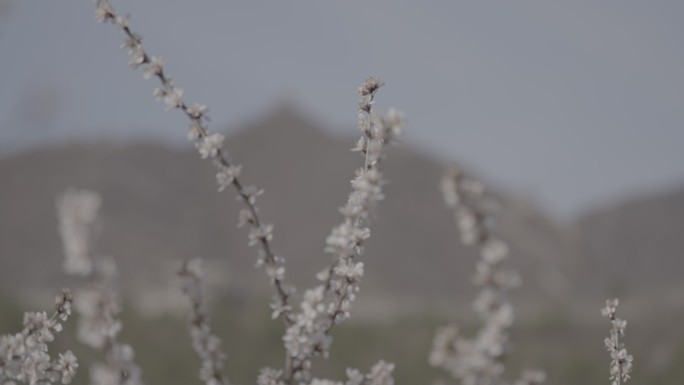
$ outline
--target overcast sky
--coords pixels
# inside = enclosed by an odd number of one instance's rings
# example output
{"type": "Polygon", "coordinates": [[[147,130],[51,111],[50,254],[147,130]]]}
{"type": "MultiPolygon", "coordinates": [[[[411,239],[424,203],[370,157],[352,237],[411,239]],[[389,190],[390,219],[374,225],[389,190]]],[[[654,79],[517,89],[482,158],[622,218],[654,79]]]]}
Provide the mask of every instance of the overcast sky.
{"type": "MultiPolygon", "coordinates": [[[[660,1],[540,1],[469,1],[347,0],[341,1],[111,0],[119,12],[132,14],[132,27],[142,34],[150,53],[167,57],[167,68],[189,99],[210,105],[213,127],[230,128],[255,117],[287,98],[318,121],[335,130],[351,129],[356,123],[356,86],[368,74],[376,75],[388,83],[377,99],[380,109],[394,105],[404,110],[411,124],[405,141],[438,157],[463,161],[497,184],[535,197],[554,215],[567,220],[596,205],[609,204],[647,192],[668,190],[684,183],[684,1],[660,1]]],[[[153,138],[177,145],[185,139],[185,123],[176,113],[165,113],[152,97],[153,83],[127,68],[127,56],[118,48],[122,39],[112,27],[95,23],[92,2],[84,0],[10,0],[10,6],[0,17],[0,151],[10,152],[36,145],[80,138],[153,138]]]]}

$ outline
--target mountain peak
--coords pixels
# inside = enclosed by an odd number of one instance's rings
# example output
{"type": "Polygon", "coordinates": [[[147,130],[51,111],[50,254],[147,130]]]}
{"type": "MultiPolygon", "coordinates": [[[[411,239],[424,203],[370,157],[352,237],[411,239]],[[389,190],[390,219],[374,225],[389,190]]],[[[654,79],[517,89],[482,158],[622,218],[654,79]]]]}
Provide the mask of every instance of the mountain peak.
{"type": "Polygon", "coordinates": [[[287,140],[285,141],[300,140],[307,138],[324,138],[328,136],[323,128],[317,123],[293,101],[289,99],[282,99],[273,106],[270,111],[249,122],[241,127],[233,136],[232,140],[240,141],[247,137],[263,138],[272,141],[287,140]]]}

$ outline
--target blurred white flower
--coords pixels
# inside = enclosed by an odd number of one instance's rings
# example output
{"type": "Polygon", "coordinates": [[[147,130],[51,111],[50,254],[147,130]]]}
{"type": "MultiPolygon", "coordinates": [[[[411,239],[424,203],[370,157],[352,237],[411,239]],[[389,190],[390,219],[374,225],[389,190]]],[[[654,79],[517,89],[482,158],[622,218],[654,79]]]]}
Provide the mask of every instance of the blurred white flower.
{"type": "Polygon", "coordinates": [[[115,16],[115,14],[113,10],[109,4],[107,0],[97,0],[96,5],[96,11],[95,15],[97,21],[103,23],[113,20],[115,16]]]}
{"type": "Polygon", "coordinates": [[[195,144],[200,154],[203,159],[210,157],[216,157],[223,146],[223,142],[225,138],[223,135],[216,133],[203,137],[195,144]]]}
{"type": "Polygon", "coordinates": [[[78,364],[76,356],[70,351],[64,353],[60,353],[57,363],[54,368],[56,370],[61,373],[62,380],[62,384],[69,384],[73,378],[79,365],[78,364]]]}
{"type": "Polygon", "coordinates": [[[149,63],[146,64],[143,75],[144,79],[149,79],[154,76],[160,75],[163,71],[163,67],[165,63],[165,59],[162,57],[152,57],[149,63]]]}
{"type": "Polygon", "coordinates": [[[251,246],[257,245],[260,241],[271,241],[273,238],[273,224],[268,224],[257,227],[252,228],[249,233],[249,241],[248,245],[251,246]]]}
{"type": "Polygon", "coordinates": [[[217,173],[216,177],[218,186],[218,191],[222,191],[232,184],[240,175],[242,169],[242,165],[231,165],[227,167],[222,166],[217,173]]]}
{"type": "Polygon", "coordinates": [[[202,118],[206,118],[206,115],[208,111],[208,107],[205,105],[200,104],[196,103],[193,103],[187,110],[187,114],[191,117],[195,119],[201,120],[202,118]]]}
{"type": "Polygon", "coordinates": [[[164,90],[163,94],[160,92],[156,92],[155,95],[156,96],[160,95],[163,96],[166,106],[166,111],[176,108],[180,107],[183,103],[182,99],[183,91],[181,88],[171,86],[170,89],[164,90]]]}
{"type": "Polygon", "coordinates": [[[391,363],[387,363],[381,360],[372,367],[371,372],[367,375],[368,383],[370,385],[394,385],[394,379],[392,375],[395,365],[391,363]]]}
{"type": "Polygon", "coordinates": [[[138,68],[141,65],[145,63],[146,59],[146,55],[144,51],[140,45],[136,45],[129,50],[129,58],[130,56],[129,65],[134,69],[138,68]]]}
{"type": "Polygon", "coordinates": [[[257,378],[257,385],[282,385],[283,383],[279,380],[282,374],[282,370],[275,369],[267,367],[263,367],[265,368],[261,368],[259,374],[257,378]]]}
{"type": "Polygon", "coordinates": [[[102,200],[98,194],[85,190],[69,190],[57,199],[57,211],[59,222],[59,229],[64,249],[65,258],[63,262],[63,268],[67,274],[88,275],[92,271],[93,265],[90,254],[90,245],[93,235],[93,226],[100,208],[102,200]]]}

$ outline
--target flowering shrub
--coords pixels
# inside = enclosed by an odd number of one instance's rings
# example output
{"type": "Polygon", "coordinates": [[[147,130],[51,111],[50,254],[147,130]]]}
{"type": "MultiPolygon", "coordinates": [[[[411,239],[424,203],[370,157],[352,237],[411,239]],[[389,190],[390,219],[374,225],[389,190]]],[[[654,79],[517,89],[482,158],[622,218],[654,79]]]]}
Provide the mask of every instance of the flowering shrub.
{"type": "MultiPolygon", "coordinates": [[[[363,260],[364,246],[371,236],[370,224],[375,208],[384,198],[383,187],[386,183],[382,166],[389,146],[396,142],[404,127],[403,114],[393,108],[383,117],[374,110],[375,96],[384,83],[373,77],[367,78],[359,88],[359,128],[362,134],[352,151],[361,153],[363,162],[351,181],[351,191],[341,211],[342,219],[326,239],[325,252],[331,255],[331,263],[316,275],[318,283],[298,296],[295,287],[287,282],[285,259],[276,253],[273,246],[274,226],[264,221],[256,203],[263,190],[242,181],[242,165],[231,159],[224,147],[224,136],[210,131],[207,105],[185,102],[182,91],[165,72],[165,58],[150,55],[143,46],[142,37],[131,29],[128,19],[119,15],[106,0],[97,0],[96,20],[114,25],[124,36],[123,48],[128,51],[132,69],[143,67],[143,79],[157,78],[159,85],[152,94],[164,103],[167,111],[180,110],[189,120],[188,139],[193,141],[200,157],[211,161],[216,169],[217,191],[233,190],[243,206],[238,219],[239,226],[248,228],[248,244],[258,249],[256,266],[263,269],[274,293],[270,305],[272,318],[283,323],[284,362],[282,368],[262,367],[256,379],[257,385],[394,385],[394,364],[380,360],[366,372],[348,367],[345,380],[315,379],[311,373],[313,357],[329,357],[334,327],[348,319],[365,274],[363,260]]],[[[143,385],[142,370],[136,363],[133,348],[118,338],[123,325],[119,317],[121,306],[116,287],[117,265],[112,259],[94,254],[93,244],[99,228],[98,212],[103,202],[98,193],[71,189],[57,199],[59,229],[64,249],[63,269],[66,274],[83,277],[88,282],[74,289],[74,300],[66,289],[55,301],[55,313],[49,318],[45,312],[26,313],[21,333],[0,336],[0,385],[69,383],[80,365],[70,350],[52,359],[47,347],[71,313],[72,304],[78,316],[75,334],[81,343],[99,352],[103,359],[90,367],[90,382],[94,385],[143,385]]],[[[509,331],[515,319],[508,292],[522,283],[516,272],[503,266],[509,254],[506,242],[497,236],[493,222],[492,201],[480,182],[464,174],[459,167],[451,167],[441,183],[445,202],[453,212],[462,243],[477,248],[479,256],[473,283],[481,289],[472,306],[482,322],[474,337],[464,337],[454,325],[443,328],[436,334],[428,361],[430,365],[443,369],[458,383],[465,385],[532,385],[544,383],[546,375],[540,370],[525,370],[514,381],[506,380],[505,359],[510,350],[509,331]]],[[[222,349],[223,341],[212,331],[203,281],[205,274],[202,259],[185,261],[178,273],[183,291],[191,305],[188,326],[193,348],[201,360],[199,378],[207,385],[230,385],[230,380],[223,372],[226,355],[222,349]]],[[[612,328],[605,344],[611,356],[610,379],[615,385],[628,381],[633,359],[619,339],[624,333],[627,322],[615,317],[617,300],[608,301],[601,313],[611,320],[612,328]]]]}

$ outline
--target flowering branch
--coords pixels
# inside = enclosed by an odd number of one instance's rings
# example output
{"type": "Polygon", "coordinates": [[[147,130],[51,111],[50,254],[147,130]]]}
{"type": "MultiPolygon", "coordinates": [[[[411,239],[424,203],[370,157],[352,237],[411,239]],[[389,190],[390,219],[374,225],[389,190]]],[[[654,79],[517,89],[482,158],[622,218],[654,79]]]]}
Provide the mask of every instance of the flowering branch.
{"type": "Polygon", "coordinates": [[[31,385],[60,382],[64,384],[69,384],[73,378],[79,365],[75,356],[71,351],[59,354],[58,359],[52,360],[48,351],[48,343],[54,341],[54,334],[61,332],[63,328],[60,321],[66,321],[71,313],[72,298],[69,291],[65,289],[55,298],[54,305],[55,311],[48,319],[47,312],[28,312],[24,314],[23,329],[19,333],[0,336],[0,383],[11,384],[16,381],[31,385]]]}
{"type": "Polygon", "coordinates": [[[132,346],[118,342],[117,336],[122,327],[121,321],[117,317],[121,309],[113,283],[116,272],[116,265],[111,259],[92,257],[92,250],[94,227],[102,200],[98,194],[85,190],[69,190],[57,199],[57,208],[60,232],[65,252],[64,270],[67,274],[87,276],[89,284],[77,291],[74,306],[79,316],[77,327],[77,338],[83,343],[104,353],[106,362],[94,364],[91,368],[91,381],[98,385],[142,385],[141,371],[134,361],[134,354],[132,346]]]}
{"type": "Polygon", "coordinates": [[[385,198],[381,189],[385,182],[380,167],[386,147],[400,134],[404,126],[403,115],[394,109],[390,110],[387,118],[380,118],[372,109],[375,93],[383,84],[378,80],[370,76],[359,89],[361,97],[359,104],[359,126],[365,136],[360,138],[354,151],[362,151],[365,156],[364,167],[356,172],[355,178],[351,181],[352,191],[345,206],[339,210],[344,215],[344,221],[334,228],[326,240],[326,252],[333,255],[333,263],[317,275],[322,284],[306,291],[299,311],[294,318],[294,322],[287,330],[283,339],[288,354],[284,377],[285,383],[308,380],[312,357],[318,355],[327,356],[332,339],[330,332],[334,325],[343,321],[349,317],[349,311],[359,289],[359,285],[364,272],[363,262],[358,262],[354,259],[363,253],[363,244],[370,236],[370,230],[367,226],[368,219],[378,202],[385,198]]]}
{"type": "Polygon", "coordinates": [[[375,79],[370,77],[361,88],[360,125],[365,136],[361,145],[365,154],[365,166],[351,183],[354,189],[347,205],[342,211],[346,218],[344,223],[336,228],[328,239],[326,250],[338,256],[336,262],[330,267],[328,276],[322,278],[326,284],[305,292],[300,313],[294,316],[289,300],[294,291],[293,287],[284,285],[285,271],[284,260],[273,253],[271,245],[273,225],[262,223],[257,214],[256,199],[263,191],[252,187],[243,187],[238,178],[241,170],[240,166],[232,163],[222,148],[224,137],[219,134],[209,134],[206,123],[208,119],[206,106],[195,104],[188,106],[182,99],[182,89],[175,87],[170,78],[164,74],[164,59],[150,56],[143,48],[141,36],[131,31],[127,20],[118,15],[106,0],[97,0],[96,18],[101,22],[114,24],[127,37],[123,47],[129,50],[131,67],[145,66],[144,78],[157,77],[161,84],[154,93],[157,98],[164,100],[168,110],[180,108],[190,120],[189,139],[194,140],[202,158],[210,158],[218,168],[217,181],[221,191],[231,184],[236,190],[239,198],[247,207],[240,212],[240,225],[250,225],[249,245],[261,245],[261,252],[256,266],[264,265],[266,272],[276,289],[276,295],[271,305],[274,318],[283,318],[287,330],[284,339],[287,352],[285,381],[289,384],[295,379],[308,378],[309,359],[315,354],[326,354],[330,341],[329,332],[333,324],[348,318],[348,310],[358,288],[357,284],[363,272],[363,264],[353,262],[354,255],[362,252],[362,242],[369,237],[369,230],[364,223],[376,202],[383,198],[381,187],[384,182],[378,167],[383,155],[383,149],[401,130],[403,123],[401,114],[392,109],[387,119],[381,119],[373,113],[371,107],[375,92],[382,84],[375,79]],[[331,290],[334,294],[333,299],[328,305],[322,301],[331,290]]]}
{"type": "Polygon", "coordinates": [[[620,385],[629,380],[631,372],[633,368],[633,356],[627,353],[624,343],[620,342],[619,337],[625,335],[627,321],[622,319],[616,318],[616,312],[619,301],[618,299],[606,300],[606,306],[601,311],[602,316],[609,318],[612,326],[610,332],[609,337],[604,340],[605,345],[612,359],[610,366],[610,379],[613,385],[620,385]]]}
{"type": "MultiPolygon", "coordinates": [[[[432,366],[440,367],[448,371],[463,384],[481,385],[501,384],[505,382],[502,378],[505,368],[503,361],[508,341],[508,330],[513,322],[513,307],[507,297],[507,292],[519,285],[522,281],[516,272],[503,269],[501,265],[508,255],[508,245],[494,233],[491,215],[491,203],[481,183],[465,175],[459,167],[453,165],[447,172],[442,181],[442,190],[446,204],[454,213],[463,244],[478,247],[480,256],[473,279],[474,284],[481,288],[473,305],[475,311],[484,322],[474,338],[470,339],[459,337],[457,328],[453,326],[441,329],[435,337],[429,361],[432,366]]],[[[526,371],[516,383],[525,384],[538,384],[544,381],[543,373],[536,371],[526,371]]]]}
{"type": "Polygon", "coordinates": [[[103,23],[111,22],[127,37],[122,48],[128,49],[132,68],[144,67],[144,79],[156,77],[162,85],[154,90],[154,94],[157,99],[163,99],[166,105],[166,110],[177,109],[183,112],[190,121],[188,139],[194,141],[202,159],[210,158],[218,170],[216,176],[219,192],[231,185],[237,193],[237,198],[243,202],[246,207],[240,213],[239,226],[247,225],[250,227],[249,238],[249,246],[261,246],[257,266],[265,266],[265,271],[276,291],[272,307],[279,309],[278,316],[282,318],[286,326],[290,326],[292,322],[290,299],[294,292],[294,287],[285,284],[285,274],[284,259],[274,253],[271,243],[273,236],[273,225],[263,223],[258,214],[256,200],[264,191],[252,186],[244,186],[239,178],[242,166],[234,163],[223,149],[224,135],[209,132],[207,124],[209,120],[207,106],[195,103],[189,106],[182,98],[183,90],[174,85],[171,78],[164,73],[165,59],[151,56],[142,47],[142,37],[130,29],[128,20],[116,13],[107,0],[97,0],[96,15],[97,20],[103,23]]]}
{"type": "Polygon", "coordinates": [[[208,385],[228,385],[229,383],[222,373],[225,354],[221,349],[222,342],[219,337],[211,333],[209,318],[206,308],[206,303],[202,281],[205,273],[201,259],[194,259],[184,263],[178,274],[183,280],[182,289],[190,301],[192,307],[192,311],[189,319],[190,323],[190,333],[194,348],[202,361],[202,366],[198,377],[208,385]]]}

